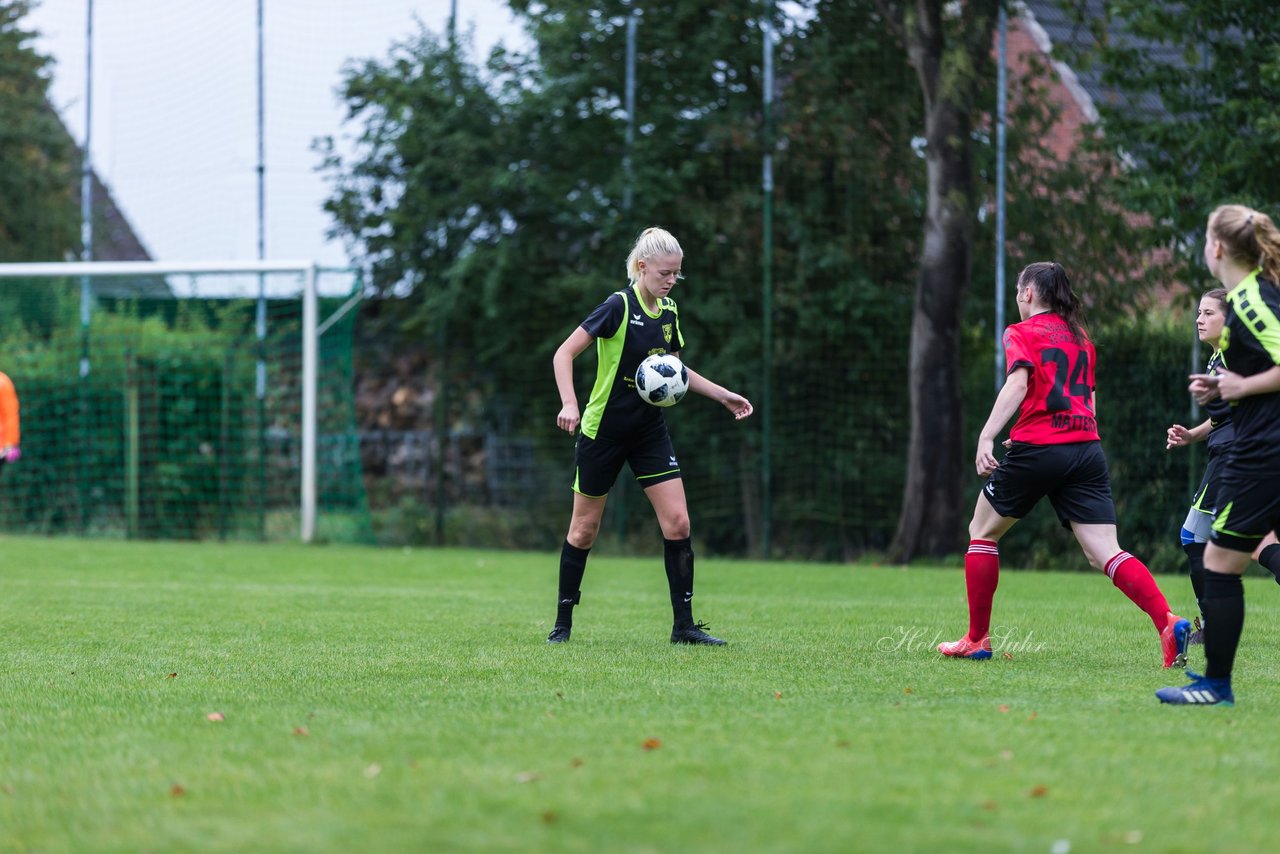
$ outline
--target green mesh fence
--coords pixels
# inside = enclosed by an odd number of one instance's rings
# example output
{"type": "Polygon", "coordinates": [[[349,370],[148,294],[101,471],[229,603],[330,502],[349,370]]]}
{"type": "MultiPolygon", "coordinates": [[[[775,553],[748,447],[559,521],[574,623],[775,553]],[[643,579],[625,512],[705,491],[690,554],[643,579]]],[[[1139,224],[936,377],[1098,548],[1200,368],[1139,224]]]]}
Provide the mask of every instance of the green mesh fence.
{"type": "MultiPolygon", "coordinates": [[[[88,324],[83,324],[81,278],[0,278],[0,368],[12,378],[21,401],[23,457],[0,475],[0,528],[13,532],[142,538],[288,540],[300,535],[302,274],[267,274],[89,277],[88,324]],[[259,275],[265,294],[265,338],[256,336],[259,275]],[[263,395],[259,396],[259,359],[264,367],[263,395]]],[[[352,338],[356,314],[347,303],[358,285],[350,272],[319,274],[320,320],[331,319],[319,339],[316,539],[367,542],[372,532],[361,478],[353,396],[352,338]]]]}

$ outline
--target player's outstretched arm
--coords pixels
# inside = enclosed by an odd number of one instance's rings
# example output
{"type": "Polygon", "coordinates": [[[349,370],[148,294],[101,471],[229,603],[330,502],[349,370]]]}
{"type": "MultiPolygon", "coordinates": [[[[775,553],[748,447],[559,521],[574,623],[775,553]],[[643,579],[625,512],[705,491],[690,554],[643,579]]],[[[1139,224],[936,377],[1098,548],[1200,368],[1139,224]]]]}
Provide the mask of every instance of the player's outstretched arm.
{"type": "Polygon", "coordinates": [[[994,455],[994,444],[995,438],[1022,404],[1028,390],[1029,368],[1017,368],[1008,375],[1005,383],[998,395],[991,412],[980,434],[975,461],[977,473],[981,476],[987,476],[999,465],[994,455]]]}
{"type": "Polygon", "coordinates": [[[753,412],[753,406],[747,398],[710,381],[693,370],[685,366],[689,376],[689,389],[693,392],[720,402],[733,414],[736,420],[741,420],[750,416],[753,412]]]}
{"type": "Polygon", "coordinates": [[[1208,419],[1191,429],[1179,424],[1175,424],[1168,428],[1166,436],[1166,450],[1178,447],[1185,447],[1205,440],[1212,427],[1212,421],[1208,419]]]}

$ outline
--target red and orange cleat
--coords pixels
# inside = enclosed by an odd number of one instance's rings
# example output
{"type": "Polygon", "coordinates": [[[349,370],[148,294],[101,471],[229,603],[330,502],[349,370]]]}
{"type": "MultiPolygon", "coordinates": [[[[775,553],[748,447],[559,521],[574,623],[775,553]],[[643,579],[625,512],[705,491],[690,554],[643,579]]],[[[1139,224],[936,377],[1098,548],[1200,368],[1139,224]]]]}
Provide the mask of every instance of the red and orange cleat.
{"type": "Polygon", "coordinates": [[[938,647],[939,652],[944,656],[980,660],[991,659],[992,651],[989,636],[985,636],[978,642],[971,641],[967,635],[956,642],[941,643],[938,647]]]}
{"type": "Polygon", "coordinates": [[[1160,635],[1163,654],[1164,668],[1179,667],[1186,667],[1186,652],[1192,629],[1190,621],[1170,613],[1166,627],[1160,635]]]}

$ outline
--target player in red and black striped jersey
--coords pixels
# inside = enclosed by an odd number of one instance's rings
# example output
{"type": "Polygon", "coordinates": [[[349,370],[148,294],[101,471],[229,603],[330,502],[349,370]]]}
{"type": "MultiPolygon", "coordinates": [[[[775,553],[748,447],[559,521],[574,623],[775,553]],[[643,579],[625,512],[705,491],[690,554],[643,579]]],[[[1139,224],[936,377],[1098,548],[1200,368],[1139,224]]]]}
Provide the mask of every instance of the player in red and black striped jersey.
{"type": "MultiPolygon", "coordinates": [[[[1162,702],[1181,705],[1229,705],[1235,703],[1231,680],[1236,652],[1242,632],[1245,608],[1241,578],[1253,553],[1268,534],[1280,532],[1280,285],[1280,230],[1267,214],[1241,205],[1224,205],[1214,210],[1207,222],[1204,257],[1211,274],[1227,289],[1228,312],[1220,343],[1229,370],[1192,376],[1190,390],[1203,405],[1217,396],[1231,403],[1236,434],[1223,467],[1211,539],[1204,552],[1204,644],[1207,670],[1186,686],[1162,688],[1155,693],[1162,702]]],[[[1265,563],[1270,556],[1264,548],[1258,557],[1265,563]]]]}
{"type": "Polygon", "coordinates": [[[1145,564],[1119,547],[1108,469],[1097,431],[1094,386],[1095,350],[1081,323],[1081,305],[1061,264],[1043,261],[1024,268],[1017,282],[1017,303],[1022,321],[1009,327],[1003,337],[1008,374],[978,441],[976,471],[988,479],[978,497],[969,530],[971,539],[965,562],[970,631],[961,640],[938,645],[943,656],[988,659],[993,651],[990,635],[991,610],[999,574],[998,540],[1043,497],[1048,497],[1063,525],[1073,532],[1091,565],[1107,574],[1114,584],[1150,617],[1160,637],[1165,668],[1181,660],[1191,624],[1173,614],[1145,564]],[[1003,461],[994,457],[995,438],[1016,411],[1018,418],[1011,432],[1003,461]]]}
{"type": "MultiPolygon", "coordinates": [[[[547,642],[564,643],[571,637],[573,608],[580,602],[580,588],[589,552],[595,541],[609,491],[626,462],[654,508],[664,540],[664,559],[673,613],[672,643],[718,645],[725,642],[705,632],[706,624],[695,623],[692,616],[694,560],[682,474],[661,410],[646,404],[636,392],[634,377],[638,364],[650,353],[679,353],[685,344],[676,303],[669,295],[681,275],[683,251],[673,235],[659,227],[642,231],[626,262],[630,288],[608,296],[559,346],[552,362],[562,405],[556,424],[571,435],[582,429],[576,443],[573,512],[561,553],[557,617],[547,642]],[[572,361],[594,342],[597,350],[597,375],[585,409],[581,415],[573,385],[572,361]]],[[[708,380],[687,366],[689,390],[722,403],[738,421],[750,416],[753,410],[749,400],[708,380]]]]}

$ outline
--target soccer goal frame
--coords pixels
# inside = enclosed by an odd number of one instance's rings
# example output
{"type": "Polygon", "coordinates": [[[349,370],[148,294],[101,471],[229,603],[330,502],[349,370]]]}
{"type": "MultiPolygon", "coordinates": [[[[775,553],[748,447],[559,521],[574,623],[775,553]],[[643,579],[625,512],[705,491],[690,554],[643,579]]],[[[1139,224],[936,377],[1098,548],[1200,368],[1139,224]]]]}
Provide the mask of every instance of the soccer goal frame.
{"type": "MultiPolygon", "coordinates": [[[[321,324],[316,281],[323,269],[316,262],[295,260],[274,261],[118,262],[107,261],[0,263],[0,279],[81,279],[81,325],[88,328],[92,301],[91,280],[104,277],[135,276],[294,274],[302,276],[301,310],[301,365],[300,488],[299,501],[301,542],[310,543],[315,538],[317,505],[317,415],[319,360],[319,336],[330,325],[353,308],[362,296],[358,287],[350,300],[321,324]]],[[[258,335],[265,335],[265,318],[260,308],[258,335]]],[[[358,276],[360,271],[325,267],[322,272],[350,272],[358,276]]],[[[88,375],[90,366],[82,359],[81,375],[88,375]]],[[[258,368],[260,383],[266,381],[261,363],[258,368]]],[[[265,296],[259,291],[260,304],[265,296]]]]}

